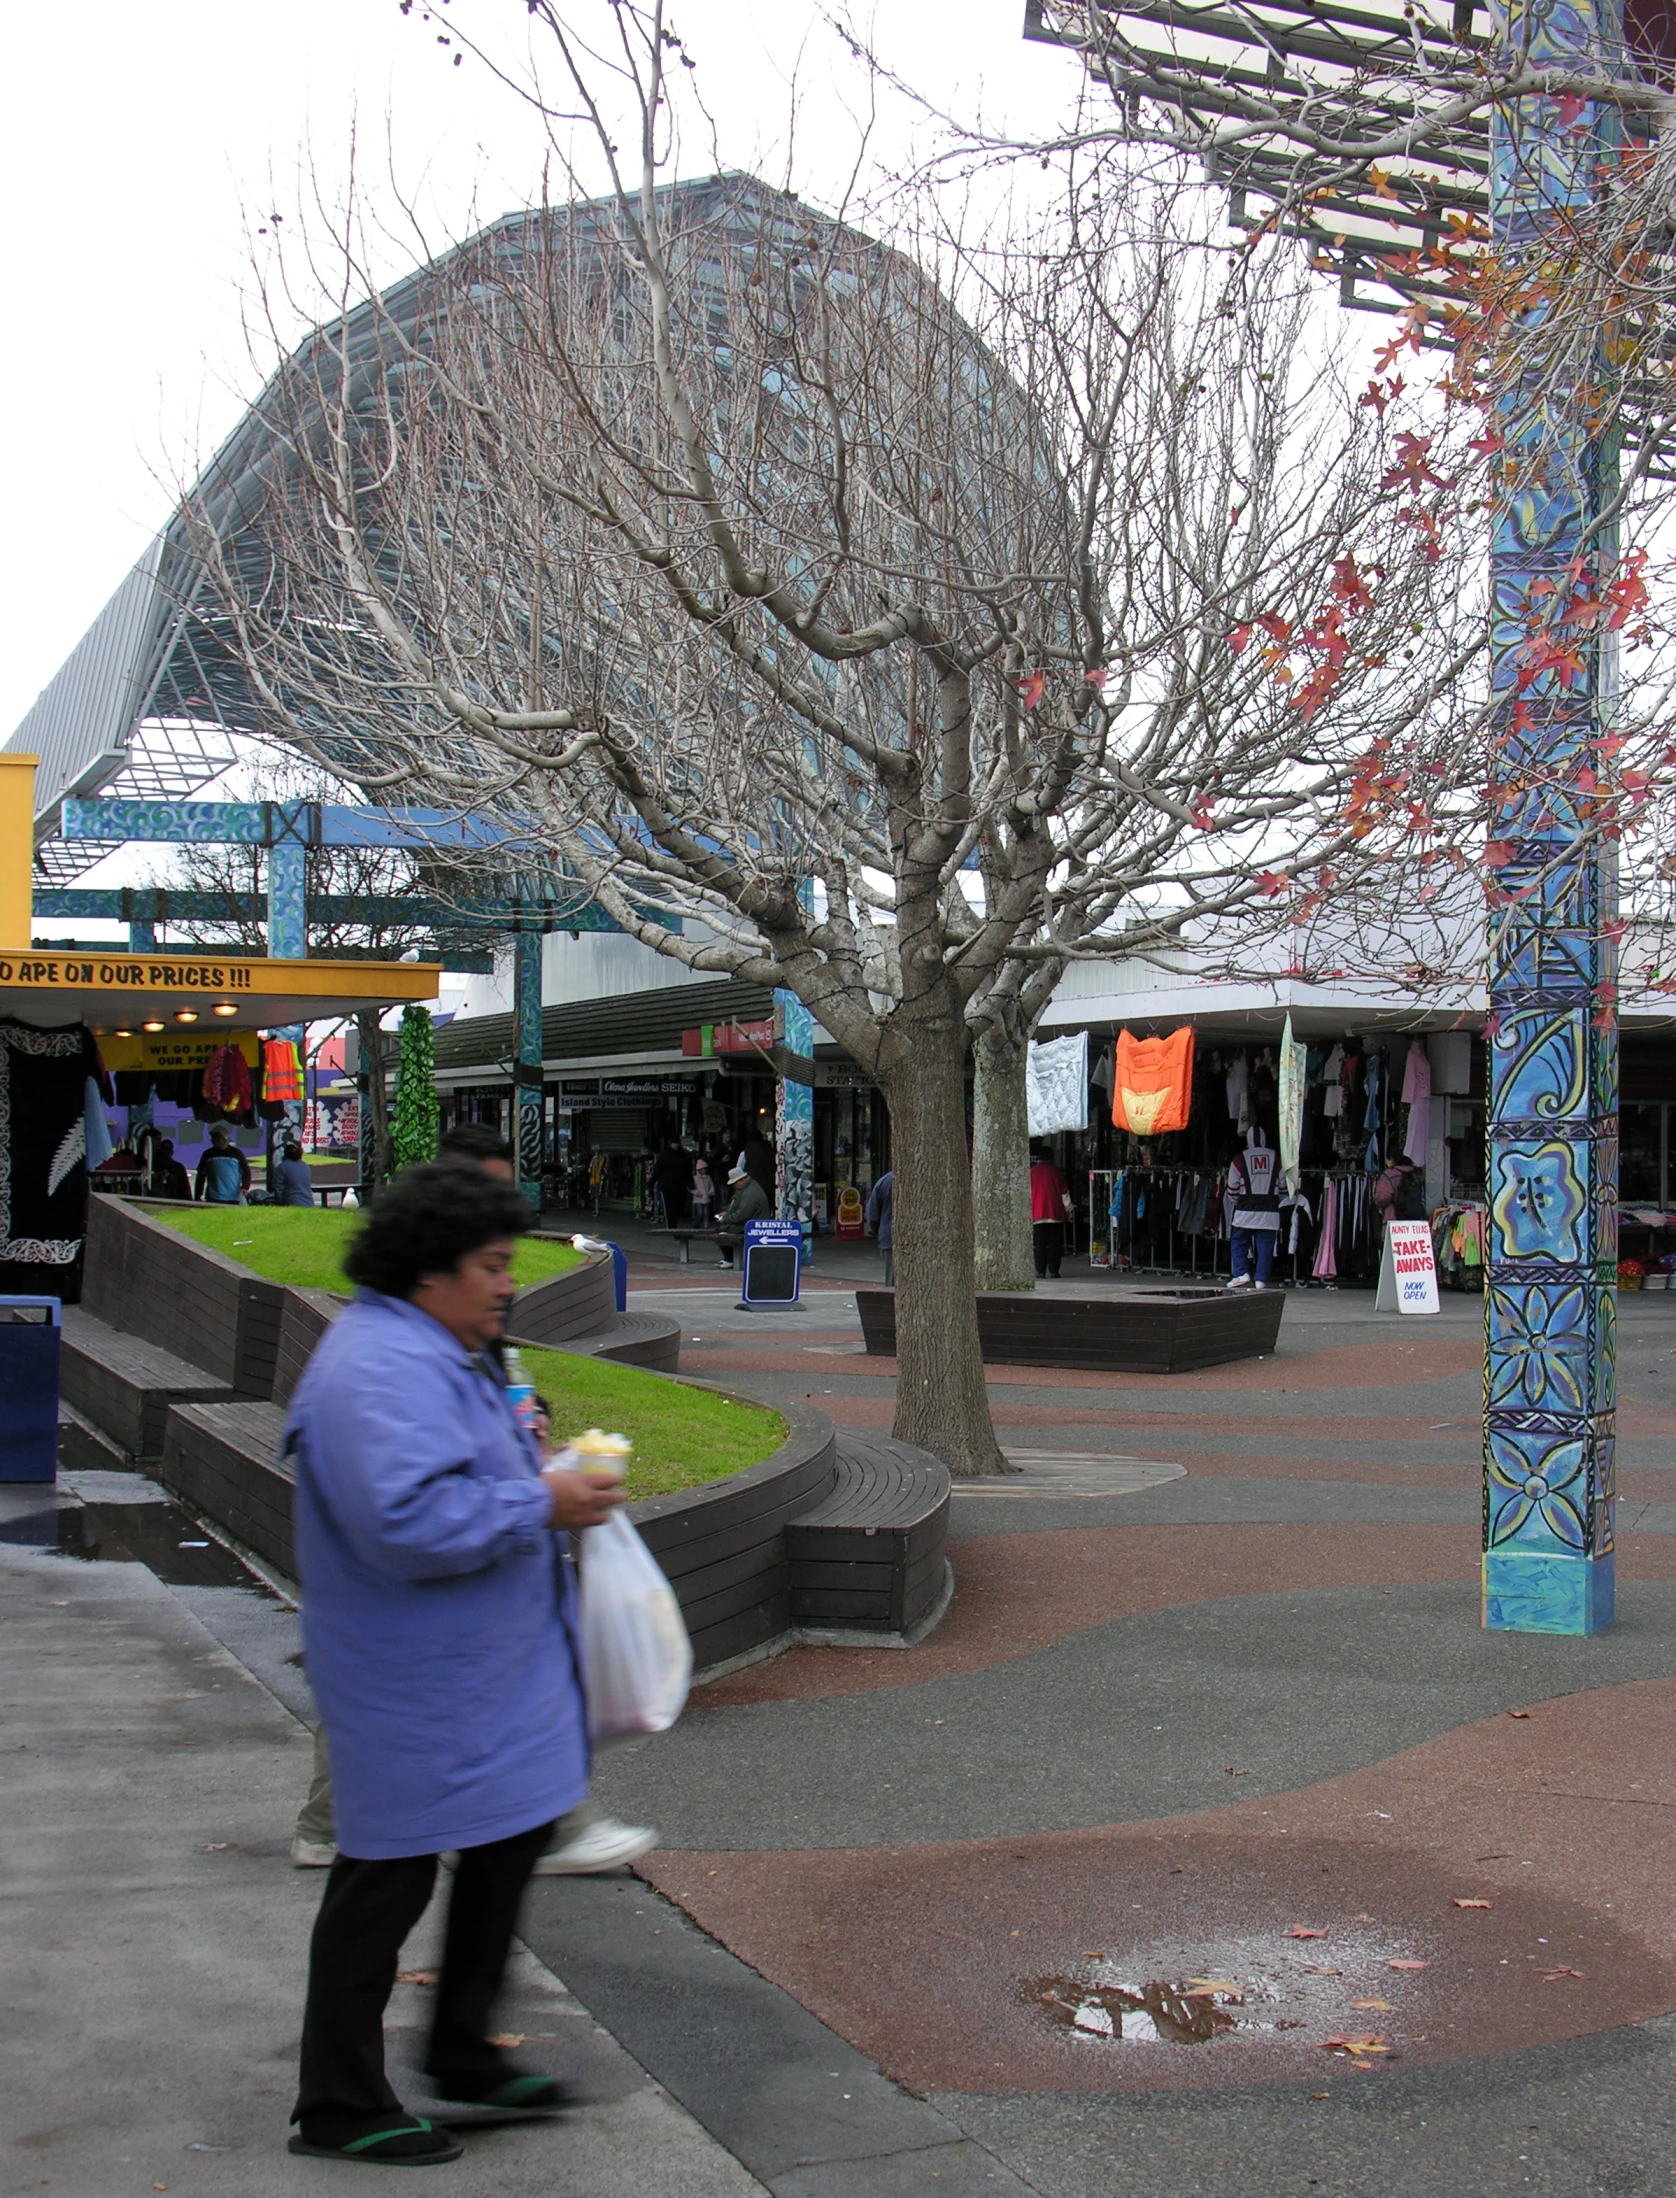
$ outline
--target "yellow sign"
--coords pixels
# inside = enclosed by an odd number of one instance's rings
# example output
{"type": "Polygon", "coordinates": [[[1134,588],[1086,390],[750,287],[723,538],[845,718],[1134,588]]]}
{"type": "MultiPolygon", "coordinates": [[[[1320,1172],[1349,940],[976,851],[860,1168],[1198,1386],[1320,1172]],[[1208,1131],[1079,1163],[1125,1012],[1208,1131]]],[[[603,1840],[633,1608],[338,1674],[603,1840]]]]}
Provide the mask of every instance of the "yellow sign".
{"type": "Polygon", "coordinates": [[[99,1052],[105,1068],[113,1073],[143,1068],[160,1071],[201,1070],[212,1053],[225,1046],[234,1046],[252,1068],[260,1054],[260,1041],[254,1033],[213,1028],[203,1032],[119,1037],[110,1032],[99,1037],[99,1052]]]}
{"type": "Polygon", "coordinates": [[[0,937],[29,937],[31,918],[33,847],[32,841],[34,776],[38,758],[32,754],[0,752],[0,937]]]}
{"type": "Polygon", "coordinates": [[[405,1000],[436,997],[440,965],[419,963],[292,961],[123,953],[52,953],[22,948],[0,954],[0,988],[51,991],[89,989],[103,993],[192,994],[238,1001],[264,995],[405,1000]]]}

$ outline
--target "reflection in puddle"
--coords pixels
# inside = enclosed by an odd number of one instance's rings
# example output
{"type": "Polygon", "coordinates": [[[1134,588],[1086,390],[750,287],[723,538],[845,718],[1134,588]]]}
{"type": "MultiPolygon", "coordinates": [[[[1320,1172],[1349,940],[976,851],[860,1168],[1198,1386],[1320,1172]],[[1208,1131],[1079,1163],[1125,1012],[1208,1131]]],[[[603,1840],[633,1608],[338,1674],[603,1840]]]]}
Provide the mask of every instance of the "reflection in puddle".
{"type": "Polygon", "coordinates": [[[0,1541],[86,1562],[142,1563],[168,1585],[231,1587],[271,1592],[228,1548],[216,1541],[192,1515],[170,1501],[104,1503],[80,1502],[48,1508],[0,1523],[0,1541]]]}
{"type": "Polygon", "coordinates": [[[1231,2007],[1243,2004],[1241,1994],[1228,1980],[1172,1982],[1160,1979],[1136,1986],[1094,1984],[1070,1977],[1028,1979],[1023,1986],[1025,1998],[1040,2006],[1054,2022],[1086,2034],[1125,2041],[1196,2045],[1207,2043],[1237,2026],[1231,2007]]]}

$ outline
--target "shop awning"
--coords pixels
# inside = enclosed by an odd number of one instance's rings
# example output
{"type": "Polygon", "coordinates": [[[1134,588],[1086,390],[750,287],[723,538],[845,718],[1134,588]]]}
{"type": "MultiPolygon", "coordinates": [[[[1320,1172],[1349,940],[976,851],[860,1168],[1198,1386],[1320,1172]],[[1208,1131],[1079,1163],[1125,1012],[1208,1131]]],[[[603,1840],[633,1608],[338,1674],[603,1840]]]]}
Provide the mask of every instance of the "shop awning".
{"type": "Polygon", "coordinates": [[[219,1030],[229,1034],[343,1017],[367,1009],[435,1000],[442,971],[437,963],[257,959],[209,955],[61,953],[25,948],[0,954],[0,1014],[45,1027],[84,1021],[97,1036],[219,1030]]]}

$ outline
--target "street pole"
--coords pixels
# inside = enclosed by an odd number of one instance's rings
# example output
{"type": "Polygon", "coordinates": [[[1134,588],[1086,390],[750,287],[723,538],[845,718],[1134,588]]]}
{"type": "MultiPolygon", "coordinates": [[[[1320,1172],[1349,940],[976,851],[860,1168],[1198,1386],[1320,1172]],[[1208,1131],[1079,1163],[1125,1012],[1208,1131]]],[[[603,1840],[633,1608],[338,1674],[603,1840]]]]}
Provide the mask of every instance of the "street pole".
{"type": "MultiPolygon", "coordinates": [[[[1581,588],[1598,599],[1617,545],[1600,520],[1616,486],[1616,442],[1597,425],[1607,410],[1607,330],[1581,336],[1570,387],[1515,373],[1500,395],[1497,421],[1506,467],[1491,525],[1494,840],[1504,858],[1492,876],[1483,1544],[1483,1624],[1497,1630],[1587,1635],[1612,1622],[1617,1178],[1616,866],[1590,800],[1615,699],[1615,638],[1599,629],[1563,635],[1584,668],[1565,685],[1532,647],[1581,588]]],[[[1568,117],[1558,100],[1525,99],[1496,108],[1492,124],[1491,237],[1504,267],[1543,250],[1544,235],[1566,210],[1592,204],[1618,151],[1619,113],[1594,102],[1568,117]]],[[[1541,67],[1621,67],[1621,0],[1508,0],[1496,17],[1497,39],[1541,67]]]]}
{"type": "Polygon", "coordinates": [[[774,995],[774,1038],[781,1057],[781,1072],[776,1081],[776,1213],[778,1218],[801,1222],[806,1256],[812,1236],[813,1131],[812,1087],[785,1074],[788,1055],[811,1064],[814,1050],[813,1019],[806,1005],[791,991],[777,988],[774,995]]]}
{"type": "Polygon", "coordinates": [[[541,1210],[543,1146],[542,932],[531,929],[514,933],[514,995],[516,1054],[514,1071],[515,1141],[519,1190],[538,1216],[541,1210]]]}

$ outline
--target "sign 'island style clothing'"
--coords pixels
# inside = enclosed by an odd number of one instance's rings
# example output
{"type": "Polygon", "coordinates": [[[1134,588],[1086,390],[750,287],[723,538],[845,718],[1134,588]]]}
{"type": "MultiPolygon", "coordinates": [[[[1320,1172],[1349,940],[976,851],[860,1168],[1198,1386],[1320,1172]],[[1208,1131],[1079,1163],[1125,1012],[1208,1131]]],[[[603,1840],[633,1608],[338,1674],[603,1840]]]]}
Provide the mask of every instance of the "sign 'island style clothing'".
{"type": "Polygon", "coordinates": [[[551,1507],[534,1441],[519,1427],[501,1382],[434,1319],[405,1301],[363,1289],[321,1340],[292,1399],[285,1432],[297,1471],[295,1532],[306,1668],[329,1742],[339,1846],[351,1858],[379,1860],[481,1846],[544,1825],[576,1805],[586,1792],[588,1760],[574,1589],[569,1563],[547,1524],[551,1507]]]}

